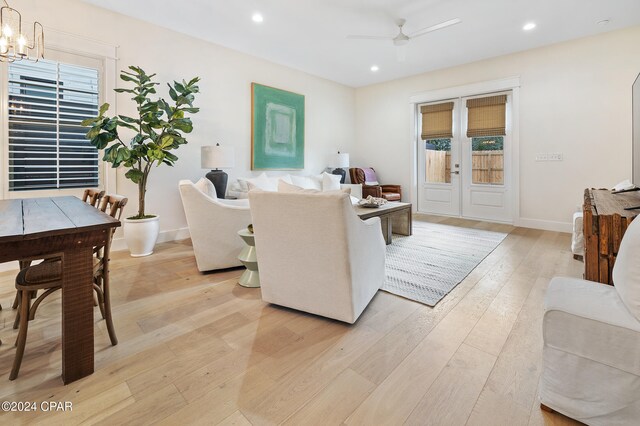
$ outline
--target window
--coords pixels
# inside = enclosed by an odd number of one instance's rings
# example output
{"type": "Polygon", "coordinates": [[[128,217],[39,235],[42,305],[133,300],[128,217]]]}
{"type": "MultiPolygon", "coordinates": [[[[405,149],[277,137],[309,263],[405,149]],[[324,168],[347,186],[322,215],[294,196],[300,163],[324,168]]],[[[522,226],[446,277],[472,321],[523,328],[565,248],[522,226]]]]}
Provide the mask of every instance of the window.
{"type": "Polygon", "coordinates": [[[420,111],[422,115],[422,128],[421,137],[425,142],[425,181],[429,183],[451,183],[451,140],[453,136],[453,116],[454,102],[444,102],[435,104],[425,105],[421,106],[420,111]]]}
{"type": "Polygon", "coordinates": [[[486,136],[484,137],[475,137],[471,138],[472,146],[472,184],[479,184],[504,185],[504,136],[486,136]]]}
{"type": "Polygon", "coordinates": [[[83,119],[97,115],[100,100],[99,85],[99,73],[97,69],[49,61],[41,61],[36,63],[18,62],[9,64],[8,75],[8,190],[13,191],[98,187],[99,183],[99,169],[98,152],[85,137],[86,129],[79,125],[83,119]]]}

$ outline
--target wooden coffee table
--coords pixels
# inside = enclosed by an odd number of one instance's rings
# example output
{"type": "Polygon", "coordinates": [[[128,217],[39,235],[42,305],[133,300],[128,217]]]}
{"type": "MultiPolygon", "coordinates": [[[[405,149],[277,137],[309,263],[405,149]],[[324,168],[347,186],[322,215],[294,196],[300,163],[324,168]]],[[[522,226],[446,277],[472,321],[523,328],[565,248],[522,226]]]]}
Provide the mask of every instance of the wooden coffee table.
{"type": "Polygon", "coordinates": [[[401,235],[412,235],[412,207],[411,203],[395,202],[390,202],[377,208],[367,208],[358,206],[354,206],[356,212],[361,219],[364,220],[374,217],[379,217],[381,221],[381,225],[382,231],[386,244],[391,244],[393,233],[401,235]]]}

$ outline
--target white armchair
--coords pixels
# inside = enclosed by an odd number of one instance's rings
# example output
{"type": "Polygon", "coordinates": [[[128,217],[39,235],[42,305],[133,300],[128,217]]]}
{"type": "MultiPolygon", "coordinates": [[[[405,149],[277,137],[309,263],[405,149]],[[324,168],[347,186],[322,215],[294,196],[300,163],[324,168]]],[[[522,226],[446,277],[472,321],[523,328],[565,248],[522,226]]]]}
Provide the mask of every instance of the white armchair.
{"type": "Polygon", "coordinates": [[[385,278],[385,245],[380,228],[379,217],[363,221],[355,214],[348,195],[344,193],[284,193],[249,191],[263,301],[272,303],[354,324],[382,284],[385,278]]]}
{"type": "Polygon", "coordinates": [[[206,271],[241,266],[238,256],[244,245],[237,232],[251,223],[251,217],[248,200],[225,200],[216,198],[215,190],[211,182],[203,178],[195,184],[188,180],[180,180],[179,188],[196,259],[197,266],[200,271],[206,271]]]}
{"type": "Polygon", "coordinates": [[[552,280],[546,294],[543,324],[543,368],[540,386],[540,398],[543,408],[549,408],[589,425],[631,425],[640,423],[640,219],[635,219],[628,228],[623,238],[613,271],[615,287],[574,278],[557,277],[552,280]]]}

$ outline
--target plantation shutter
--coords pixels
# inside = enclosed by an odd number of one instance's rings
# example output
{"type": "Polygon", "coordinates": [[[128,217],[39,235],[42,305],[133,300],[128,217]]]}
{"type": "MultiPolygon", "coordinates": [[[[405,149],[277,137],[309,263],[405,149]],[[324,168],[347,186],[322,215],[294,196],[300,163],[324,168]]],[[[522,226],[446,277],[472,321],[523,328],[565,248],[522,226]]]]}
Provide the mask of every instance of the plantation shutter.
{"type": "Polygon", "coordinates": [[[468,109],[468,120],[467,137],[497,136],[506,134],[506,107],[507,95],[505,95],[468,99],[466,105],[468,109]]]}
{"type": "Polygon", "coordinates": [[[454,102],[446,102],[444,103],[429,105],[425,105],[421,107],[422,121],[422,127],[421,138],[424,140],[430,139],[449,138],[453,137],[452,127],[453,119],[453,112],[454,102]]]}
{"type": "Polygon", "coordinates": [[[9,63],[8,76],[8,178],[10,191],[95,187],[99,186],[98,152],[85,137],[87,129],[79,125],[83,119],[97,115],[99,102],[99,71],[95,69],[49,61],[29,62],[9,63]]]}

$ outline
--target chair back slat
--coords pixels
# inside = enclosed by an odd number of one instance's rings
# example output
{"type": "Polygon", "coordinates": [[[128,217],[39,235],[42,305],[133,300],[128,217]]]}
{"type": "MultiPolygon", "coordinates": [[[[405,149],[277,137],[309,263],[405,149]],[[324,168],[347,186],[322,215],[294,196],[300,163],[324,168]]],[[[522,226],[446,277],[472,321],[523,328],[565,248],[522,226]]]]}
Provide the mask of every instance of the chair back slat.
{"type": "Polygon", "coordinates": [[[82,201],[87,203],[94,207],[98,207],[100,201],[106,192],[103,190],[89,189],[85,189],[82,199],[82,201]]]}
{"type": "Polygon", "coordinates": [[[98,206],[99,210],[108,214],[112,217],[119,220],[121,218],[122,212],[128,200],[126,197],[118,195],[106,195],[102,197],[99,207],[98,206]]]}

